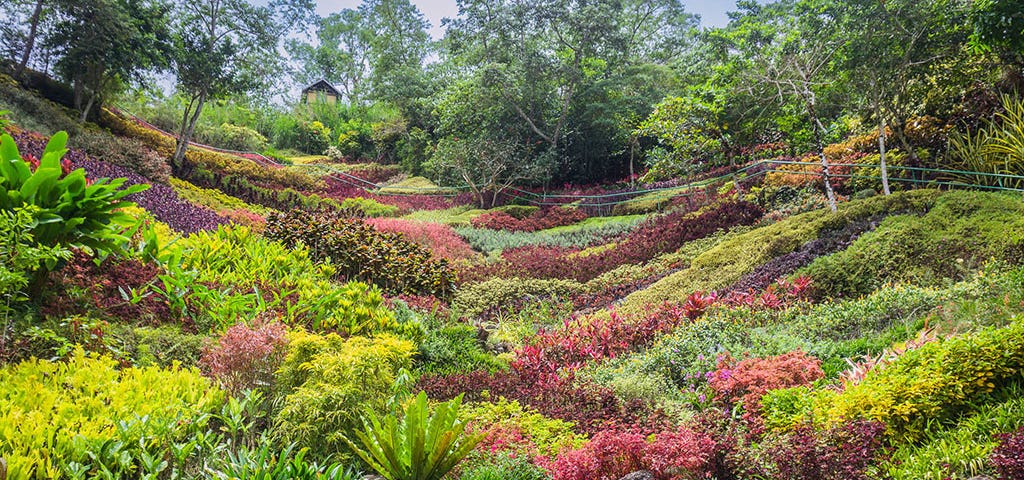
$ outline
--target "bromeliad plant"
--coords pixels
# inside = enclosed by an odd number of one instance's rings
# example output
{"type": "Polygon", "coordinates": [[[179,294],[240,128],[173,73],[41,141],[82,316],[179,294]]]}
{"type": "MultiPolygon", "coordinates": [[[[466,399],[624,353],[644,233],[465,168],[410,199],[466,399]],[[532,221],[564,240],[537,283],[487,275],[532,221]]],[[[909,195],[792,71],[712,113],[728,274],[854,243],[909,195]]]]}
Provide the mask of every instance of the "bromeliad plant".
{"type": "Polygon", "coordinates": [[[483,435],[465,434],[465,424],[458,419],[462,396],[436,406],[434,413],[430,415],[426,395],[423,391],[409,405],[402,420],[390,413],[380,420],[372,411],[363,419],[364,431],[355,434],[365,450],[346,438],[346,443],[368,464],[387,480],[439,480],[455,467],[483,439],[483,435]]]}
{"type": "MultiPolygon", "coordinates": [[[[37,207],[34,214],[35,227],[30,231],[34,241],[43,246],[64,246],[87,247],[97,252],[118,251],[128,240],[123,228],[134,224],[133,218],[116,210],[132,205],[125,197],[146,189],[149,185],[136,185],[121,189],[124,179],[101,179],[91,182],[86,177],[83,169],[68,172],[61,160],[66,152],[67,133],[58,131],[49,141],[35,169],[36,159],[22,157],[12,137],[5,134],[0,139],[0,210],[11,211],[27,205],[37,207]]],[[[46,275],[57,267],[56,258],[44,262],[45,268],[36,271],[31,290],[37,294],[46,275]]]]}

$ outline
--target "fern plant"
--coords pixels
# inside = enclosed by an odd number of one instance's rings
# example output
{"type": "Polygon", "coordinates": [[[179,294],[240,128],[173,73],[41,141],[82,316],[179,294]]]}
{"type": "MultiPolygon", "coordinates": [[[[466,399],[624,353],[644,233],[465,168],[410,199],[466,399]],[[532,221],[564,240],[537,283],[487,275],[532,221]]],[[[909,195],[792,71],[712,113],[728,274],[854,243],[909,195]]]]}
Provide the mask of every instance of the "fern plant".
{"type": "Polygon", "coordinates": [[[363,419],[364,431],[354,433],[365,450],[346,438],[348,445],[372,468],[388,480],[439,480],[450,471],[483,439],[483,435],[470,435],[465,432],[465,424],[458,420],[458,411],[461,405],[462,396],[436,406],[434,412],[430,415],[426,394],[422,391],[408,406],[402,419],[390,413],[382,419],[370,411],[363,419]]]}

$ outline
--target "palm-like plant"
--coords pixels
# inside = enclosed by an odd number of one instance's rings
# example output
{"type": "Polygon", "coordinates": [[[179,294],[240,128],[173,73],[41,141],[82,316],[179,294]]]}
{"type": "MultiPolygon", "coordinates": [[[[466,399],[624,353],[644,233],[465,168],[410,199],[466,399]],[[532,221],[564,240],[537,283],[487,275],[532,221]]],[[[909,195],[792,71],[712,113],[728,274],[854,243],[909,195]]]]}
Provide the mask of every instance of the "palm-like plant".
{"type": "Polygon", "coordinates": [[[465,433],[465,424],[458,420],[458,411],[461,405],[462,396],[436,406],[433,414],[430,414],[426,394],[422,392],[407,407],[404,417],[400,419],[394,414],[388,414],[382,419],[370,411],[363,419],[364,431],[354,433],[365,450],[346,438],[346,443],[372,468],[388,480],[439,480],[450,471],[483,439],[483,435],[470,435],[465,433]]]}

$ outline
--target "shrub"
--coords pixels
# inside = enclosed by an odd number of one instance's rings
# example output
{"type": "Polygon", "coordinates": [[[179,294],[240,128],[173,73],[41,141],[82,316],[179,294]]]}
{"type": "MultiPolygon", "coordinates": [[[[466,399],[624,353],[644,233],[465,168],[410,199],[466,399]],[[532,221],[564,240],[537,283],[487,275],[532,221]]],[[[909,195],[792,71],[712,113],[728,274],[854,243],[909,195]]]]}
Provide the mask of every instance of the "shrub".
{"type": "Polygon", "coordinates": [[[718,368],[711,376],[709,384],[719,398],[733,405],[742,404],[748,412],[759,412],[761,396],[772,390],[810,384],[824,376],[818,359],[808,356],[801,351],[797,351],[775,357],[760,359],[746,359],[736,363],[727,357],[720,360],[718,368]]]}
{"type": "Polygon", "coordinates": [[[509,307],[523,300],[535,301],[568,299],[570,295],[581,292],[584,288],[579,283],[569,280],[542,280],[513,278],[509,279],[495,278],[486,281],[464,285],[457,292],[452,302],[453,308],[464,318],[477,319],[509,307]]]}
{"type": "Polygon", "coordinates": [[[610,430],[600,432],[583,448],[563,453],[550,465],[549,470],[555,480],[616,480],[634,471],[647,470],[653,473],[657,480],[710,477],[711,462],[716,448],[716,442],[707,435],[682,428],[677,430],[661,432],[654,437],[653,442],[648,442],[642,434],[610,430]]]}
{"type": "Polygon", "coordinates": [[[515,455],[498,454],[486,457],[486,463],[467,469],[458,479],[463,480],[548,480],[549,476],[539,467],[531,463],[529,458],[515,455]]]}
{"type": "Polygon", "coordinates": [[[194,423],[204,422],[203,417],[218,412],[224,396],[194,369],[118,368],[118,362],[108,357],[90,357],[80,347],[63,363],[34,360],[0,370],[0,401],[6,405],[0,413],[0,447],[8,464],[10,478],[59,477],[73,462],[92,475],[98,475],[103,467],[89,457],[88,451],[99,452],[100,445],[121,442],[122,447],[140,443],[140,439],[160,436],[162,441],[179,441],[194,423]]]}
{"type": "Polygon", "coordinates": [[[25,298],[22,289],[28,286],[30,277],[46,263],[54,263],[59,260],[70,258],[71,252],[59,245],[43,246],[36,243],[32,235],[32,230],[35,225],[35,216],[31,208],[15,208],[11,210],[0,210],[0,297],[6,300],[0,308],[0,313],[5,313],[10,300],[16,301],[25,298]]]}
{"type": "Polygon", "coordinates": [[[760,455],[752,455],[741,450],[740,454],[749,457],[740,461],[760,464],[748,473],[757,478],[784,480],[792,479],[825,480],[869,479],[869,469],[884,452],[882,438],[884,427],[876,422],[860,421],[826,430],[817,430],[808,426],[800,426],[792,433],[770,437],[762,442],[760,455]]]}
{"type": "Polygon", "coordinates": [[[470,430],[482,432],[485,436],[477,449],[483,453],[505,452],[531,459],[538,457],[552,459],[562,450],[582,447],[585,437],[574,433],[574,423],[562,420],[548,418],[532,409],[521,405],[518,401],[501,398],[493,402],[484,402],[466,405],[463,410],[461,416],[469,426],[470,430]]]}
{"type": "Polygon", "coordinates": [[[275,435],[286,441],[293,441],[319,455],[342,454],[350,453],[342,439],[360,427],[359,416],[367,409],[377,412],[383,411],[401,369],[408,369],[415,347],[411,342],[386,336],[370,339],[356,336],[346,340],[334,334],[319,336],[299,330],[289,334],[289,351],[277,375],[277,384],[283,396],[275,421],[275,435]]]}
{"type": "Polygon", "coordinates": [[[285,337],[286,329],[282,324],[267,323],[251,326],[240,324],[230,327],[218,341],[217,345],[204,352],[201,363],[207,372],[229,393],[236,396],[245,390],[253,390],[259,388],[269,388],[275,371],[283,359],[287,342],[285,337]]]}
{"type": "Polygon", "coordinates": [[[851,386],[838,393],[821,392],[815,400],[814,416],[826,420],[830,425],[857,419],[875,420],[884,424],[889,434],[898,438],[919,439],[924,433],[928,425],[939,425],[951,421],[983,404],[987,395],[1004,386],[1024,372],[1024,323],[1017,321],[1005,328],[983,330],[973,335],[961,336],[939,342],[930,342],[919,348],[906,353],[882,369],[869,372],[861,383],[851,386]]]}
{"type": "MultiPolygon", "coordinates": [[[[842,204],[837,213],[821,210],[804,213],[770,225],[732,236],[695,257],[687,268],[664,278],[646,289],[635,293],[626,298],[619,307],[623,310],[636,311],[646,305],[677,298],[678,292],[706,291],[722,289],[734,283],[757,267],[776,257],[792,252],[807,242],[817,238],[822,232],[838,230],[851,223],[864,220],[883,213],[927,211],[941,193],[933,190],[917,190],[842,204]]],[[[822,289],[828,289],[815,279],[815,284],[822,289]]]]}
{"type": "Polygon", "coordinates": [[[579,209],[560,207],[554,207],[537,211],[524,218],[518,218],[506,212],[500,211],[492,211],[473,218],[471,222],[474,227],[487,229],[526,232],[532,232],[562,226],[574,224],[586,219],[587,215],[579,209]]]}
{"type": "Polygon", "coordinates": [[[62,270],[51,276],[57,298],[44,309],[44,313],[65,317],[80,314],[102,314],[126,323],[137,325],[157,325],[174,320],[173,316],[164,299],[160,298],[153,287],[159,284],[159,276],[165,273],[164,269],[152,262],[145,262],[135,259],[109,256],[101,261],[96,261],[80,251],[62,270]]]}
{"type": "Polygon", "coordinates": [[[761,216],[761,209],[755,205],[744,202],[732,202],[719,205],[697,214],[676,213],[652,218],[632,231],[629,236],[609,250],[597,255],[578,255],[578,250],[552,247],[525,247],[502,252],[503,262],[466,269],[459,277],[463,282],[492,277],[571,278],[583,283],[625,264],[635,264],[648,261],[660,254],[675,251],[688,242],[710,236],[719,230],[739,225],[751,224],[761,216]]]}
{"type": "Polygon", "coordinates": [[[209,127],[198,129],[196,133],[197,140],[203,143],[225,149],[240,151],[261,151],[268,146],[268,139],[258,132],[245,126],[223,123],[216,127],[209,127]]]}
{"type": "Polygon", "coordinates": [[[287,214],[271,215],[268,220],[267,235],[290,246],[302,243],[308,248],[313,258],[320,260],[330,259],[339,277],[373,282],[390,294],[429,294],[444,298],[451,294],[454,284],[454,276],[445,259],[435,260],[429,251],[420,246],[405,240],[401,235],[379,232],[365,222],[347,219],[320,213],[311,213],[294,210],[287,214]]]}
{"type": "Polygon", "coordinates": [[[457,227],[456,232],[463,237],[476,249],[485,252],[511,249],[529,246],[552,246],[584,248],[605,243],[629,232],[644,220],[644,216],[628,216],[626,217],[594,217],[572,225],[533,232],[515,232],[467,227],[457,227]]]}
{"type": "Polygon", "coordinates": [[[902,215],[889,217],[875,230],[865,234],[844,251],[818,259],[802,271],[810,276],[821,291],[837,296],[856,296],[868,293],[886,282],[908,281],[932,286],[947,278],[962,279],[969,272],[976,271],[984,261],[994,258],[1015,262],[1024,257],[1024,205],[1018,197],[1010,195],[959,191],[944,193],[924,216],[902,215]]]}
{"type": "Polygon", "coordinates": [[[452,325],[439,328],[430,329],[419,346],[419,354],[418,362],[422,371],[436,373],[466,373],[478,370],[497,371],[506,367],[506,363],[484,351],[481,347],[476,328],[466,325],[452,325]]]}
{"type": "Polygon", "coordinates": [[[246,210],[263,216],[272,210],[259,205],[251,204],[240,199],[226,194],[219,190],[202,188],[180,179],[171,177],[168,181],[180,198],[195,204],[208,207],[219,214],[223,215],[229,212],[246,210]]]}
{"type": "Polygon", "coordinates": [[[435,405],[433,414],[429,412],[426,395],[421,391],[407,408],[401,420],[391,413],[382,419],[371,411],[363,421],[363,431],[356,431],[355,436],[359,439],[362,449],[353,442],[346,440],[359,457],[379,473],[390,480],[440,480],[460,462],[483,437],[465,433],[465,424],[459,420],[461,397],[435,405]]]}
{"type": "Polygon", "coordinates": [[[390,217],[398,215],[401,210],[397,207],[381,204],[375,200],[359,197],[347,198],[340,203],[340,210],[343,215],[355,218],[390,217]]]}
{"type": "Polygon", "coordinates": [[[1004,434],[999,436],[1000,443],[993,451],[991,457],[992,464],[994,465],[1000,476],[999,478],[1008,480],[1013,479],[1024,478],[1024,426],[1011,434],[1004,434]]]}
{"type": "Polygon", "coordinates": [[[435,257],[446,259],[450,261],[465,260],[478,256],[467,243],[448,226],[435,223],[414,221],[402,219],[389,219],[377,218],[367,220],[367,223],[384,232],[401,234],[408,240],[418,244],[430,250],[435,257]]]}
{"type": "MultiPolygon", "coordinates": [[[[118,208],[132,205],[124,197],[143,190],[148,187],[137,185],[122,190],[125,179],[87,181],[84,170],[69,171],[67,162],[62,163],[68,134],[60,132],[51,138],[33,170],[31,164],[34,158],[23,159],[10,135],[4,134],[0,139],[0,177],[3,181],[3,190],[0,196],[0,210],[9,211],[28,205],[36,207],[32,212],[35,222],[30,232],[34,241],[42,246],[53,247],[58,245],[87,247],[99,252],[118,251],[127,240],[121,230],[132,223],[133,218],[118,212],[118,208]]],[[[56,268],[56,257],[44,263],[45,268],[33,273],[33,289],[38,291],[47,272],[56,268]]]]}
{"type": "Polygon", "coordinates": [[[191,307],[202,306],[202,310],[220,316],[215,320],[225,328],[241,319],[250,321],[263,312],[271,311],[286,323],[339,331],[349,335],[362,334],[387,330],[415,335],[419,325],[401,324],[384,307],[381,292],[362,283],[354,282],[338,285],[330,281],[335,271],[331,265],[315,265],[306,249],[291,249],[255,234],[248,228],[237,226],[192,235],[176,244],[180,266],[161,278],[165,297],[179,297],[191,307]],[[243,300],[238,312],[229,312],[230,298],[243,300]],[[208,288],[209,284],[232,286],[231,290],[208,288]]]}
{"type": "Polygon", "coordinates": [[[130,169],[142,176],[154,182],[167,183],[171,174],[171,169],[166,158],[146,147],[142,142],[130,138],[114,136],[108,132],[100,130],[95,131],[84,130],[72,139],[71,146],[80,149],[90,156],[118,166],[130,169]]]}

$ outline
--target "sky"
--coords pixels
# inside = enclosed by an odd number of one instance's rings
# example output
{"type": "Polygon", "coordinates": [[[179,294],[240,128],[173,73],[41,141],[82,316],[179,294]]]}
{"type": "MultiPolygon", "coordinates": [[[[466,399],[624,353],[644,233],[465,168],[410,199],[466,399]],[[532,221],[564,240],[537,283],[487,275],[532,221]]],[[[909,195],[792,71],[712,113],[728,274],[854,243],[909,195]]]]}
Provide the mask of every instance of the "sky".
{"type": "MultiPolygon", "coordinates": [[[[735,8],[735,0],[684,0],[684,4],[689,11],[700,15],[704,26],[724,26],[727,22],[726,12],[735,8]]],[[[430,22],[432,27],[430,34],[435,38],[441,38],[444,32],[441,26],[441,18],[457,16],[458,12],[455,0],[411,0],[430,22]]],[[[317,13],[323,16],[348,8],[356,8],[363,2],[359,0],[319,0],[317,4],[317,13]]]]}

